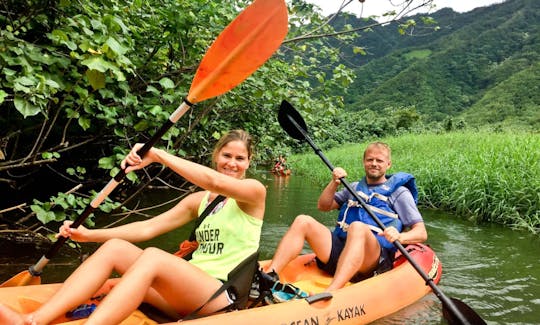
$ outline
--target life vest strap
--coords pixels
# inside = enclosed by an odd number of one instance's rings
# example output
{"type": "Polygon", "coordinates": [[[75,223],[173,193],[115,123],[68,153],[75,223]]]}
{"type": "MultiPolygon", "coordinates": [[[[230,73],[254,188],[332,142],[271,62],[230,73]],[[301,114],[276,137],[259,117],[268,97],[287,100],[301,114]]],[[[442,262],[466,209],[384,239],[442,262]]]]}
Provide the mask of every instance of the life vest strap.
{"type": "MultiPolygon", "coordinates": [[[[398,219],[398,214],[393,213],[389,211],[384,210],[368,204],[367,205],[373,212],[377,213],[396,219],[398,219]]],[[[354,200],[349,200],[347,204],[348,204],[348,207],[362,207],[360,203],[354,200]]]]}

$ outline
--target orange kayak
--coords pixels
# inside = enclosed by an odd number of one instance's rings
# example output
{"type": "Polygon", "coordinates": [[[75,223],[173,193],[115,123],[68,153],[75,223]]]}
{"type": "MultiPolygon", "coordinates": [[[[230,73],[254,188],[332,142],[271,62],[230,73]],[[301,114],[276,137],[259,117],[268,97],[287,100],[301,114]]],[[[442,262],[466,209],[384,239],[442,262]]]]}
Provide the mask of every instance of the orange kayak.
{"type": "MultiPolygon", "coordinates": [[[[323,291],[330,282],[331,278],[318,269],[315,263],[313,254],[300,255],[288,265],[280,275],[281,281],[291,283],[312,294],[310,298],[263,306],[209,316],[202,318],[181,322],[187,324],[255,324],[259,325],[304,324],[352,324],[356,325],[369,323],[393,313],[419,300],[432,290],[404,257],[397,255],[393,270],[354,284],[349,284],[343,288],[328,294],[323,291]]],[[[20,311],[29,312],[35,309],[54,294],[61,284],[46,284],[42,285],[0,288],[0,302],[20,311]]],[[[442,265],[433,251],[426,245],[408,245],[407,249],[414,260],[435,283],[439,282],[442,272],[442,265]]],[[[136,311],[120,324],[125,325],[148,325],[159,324],[140,311],[136,311]]],[[[60,317],[53,324],[83,324],[85,319],[70,321],[67,317],[60,317]]],[[[262,266],[270,261],[261,261],[262,266]]]]}
{"type": "Polygon", "coordinates": [[[291,171],[290,169],[286,169],[278,170],[272,169],[271,171],[273,175],[280,177],[286,177],[291,175],[291,171]]]}

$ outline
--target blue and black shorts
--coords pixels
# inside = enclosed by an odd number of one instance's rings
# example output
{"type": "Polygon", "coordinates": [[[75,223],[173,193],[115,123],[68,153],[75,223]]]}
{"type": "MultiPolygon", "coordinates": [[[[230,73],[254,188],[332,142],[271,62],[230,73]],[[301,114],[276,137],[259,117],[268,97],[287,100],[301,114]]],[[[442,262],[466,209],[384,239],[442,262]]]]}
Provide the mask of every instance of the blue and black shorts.
{"type": "MultiPolygon", "coordinates": [[[[358,282],[374,276],[374,275],[383,273],[392,269],[394,260],[394,251],[381,246],[381,250],[378,265],[372,271],[365,273],[358,272],[351,278],[350,282],[358,282]]],[[[328,262],[324,263],[317,258],[316,259],[317,266],[322,270],[332,275],[334,275],[336,271],[338,261],[341,253],[345,245],[346,239],[340,238],[332,232],[332,246],[330,256],[328,262]]]]}

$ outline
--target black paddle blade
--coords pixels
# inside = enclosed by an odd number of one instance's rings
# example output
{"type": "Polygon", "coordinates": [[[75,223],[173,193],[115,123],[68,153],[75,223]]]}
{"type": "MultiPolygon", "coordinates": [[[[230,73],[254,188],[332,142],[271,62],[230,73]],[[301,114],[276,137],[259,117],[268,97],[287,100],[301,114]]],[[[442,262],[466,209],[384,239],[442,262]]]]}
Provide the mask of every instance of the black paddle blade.
{"type": "Polygon", "coordinates": [[[282,128],[293,138],[299,140],[305,140],[307,132],[307,127],[302,117],[299,113],[290,103],[283,99],[278,114],[278,120],[282,128]]]}
{"type": "MultiPolygon", "coordinates": [[[[450,298],[456,307],[463,316],[468,322],[468,324],[475,325],[486,325],[486,322],[470,307],[466,304],[460,300],[455,298],[450,298]]],[[[459,320],[459,318],[450,310],[446,308],[443,303],[443,316],[447,321],[449,325],[463,325],[463,322],[459,320]]]]}

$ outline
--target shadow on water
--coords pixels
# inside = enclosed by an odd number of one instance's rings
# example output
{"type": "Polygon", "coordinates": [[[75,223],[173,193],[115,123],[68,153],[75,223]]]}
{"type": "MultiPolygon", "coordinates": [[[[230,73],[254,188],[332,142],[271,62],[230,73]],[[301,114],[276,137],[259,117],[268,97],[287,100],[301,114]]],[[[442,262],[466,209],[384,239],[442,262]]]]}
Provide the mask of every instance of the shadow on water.
{"type": "MultiPolygon", "coordinates": [[[[464,219],[440,211],[422,210],[429,235],[428,243],[435,251],[443,264],[443,276],[438,286],[447,296],[458,298],[470,306],[484,318],[488,324],[540,324],[540,239],[528,233],[515,231],[495,225],[476,225],[464,219]]],[[[270,259],[279,241],[296,215],[303,213],[311,215],[332,228],[337,212],[322,213],[315,208],[321,188],[300,176],[294,175],[284,178],[275,176],[265,171],[258,171],[252,176],[262,181],[267,187],[267,205],[261,241],[261,258],[270,259]]],[[[440,301],[433,293],[414,304],[373,324],[379,325],[410,324],[442,324],[440,301]]],[[[0,280],[4,281],[36,262],[44,252],[26,251],[18,251],[14,254],[1,251],[0,256],[0,280]]],[[[80,264],[77,256],[63,254],[54,258],[45,269],[42,278],[44,283],[61,282],[80,264]]],[[[192,226],[188,226],[145,243],[141,247],[156,246],[172,252],[176,250],[179,242],[188,236],[192,226]]],[[[152,191],[146,193],[142,206],[148,206],[166,201],[177,195],[173,192],[152,191]]],[[[83,244],[84,252],[90,252],[95,246],[83,244]]],[[[108,224],[112,220],[101,220],[99,224],[108,224]]],[[[163,206],[156,214],[168,208],[163,206]]]]}

